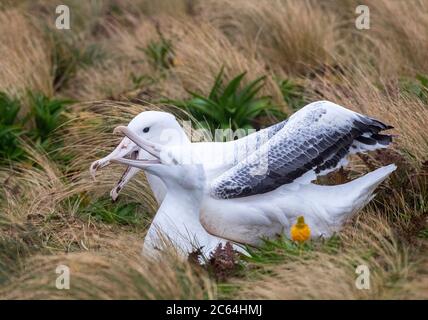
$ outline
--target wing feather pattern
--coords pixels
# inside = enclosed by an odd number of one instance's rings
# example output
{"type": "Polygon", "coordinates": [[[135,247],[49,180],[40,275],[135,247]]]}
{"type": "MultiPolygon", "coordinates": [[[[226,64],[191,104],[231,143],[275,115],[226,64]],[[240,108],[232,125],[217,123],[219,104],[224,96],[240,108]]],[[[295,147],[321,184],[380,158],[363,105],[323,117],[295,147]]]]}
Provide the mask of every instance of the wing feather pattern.
{"type": "Polygon", "coordinates": [[[292,183],[298,178],[311,171],[316,175],[320,175],[332,170],[341,165],[348,154],[387,147],[393,138],[389,135],[379,134],[380,131],[393,128],[377,120],[359,114],[327,101],[318,101],[310,104],[293,114],[285,124],[263,145],[236,165],[212,181],[210,188],[211,196],[221,199],[235,198],[253,195],[271,191],[282,185],[292,183]]]}

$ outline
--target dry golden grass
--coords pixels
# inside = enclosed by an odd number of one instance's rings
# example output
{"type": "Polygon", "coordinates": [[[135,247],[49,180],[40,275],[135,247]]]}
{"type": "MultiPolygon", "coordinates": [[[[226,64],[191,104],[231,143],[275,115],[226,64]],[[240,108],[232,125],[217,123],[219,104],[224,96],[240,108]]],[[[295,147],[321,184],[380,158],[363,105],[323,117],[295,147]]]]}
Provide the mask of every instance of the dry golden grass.
{"type": "MultiPolygon", "coordinates": [[[[183,34],[176,42],[175,47],[175,55],[176,67],[172,70],[178,77],[184,88],[188,90],[199,92],[207,92],[212,87],[214,78],[223,66],[225,78],[230,80],[237,75],[243,72],[247,71],[245,82],[249,82],[263,75],[267,75],[266,82],[263,93],[271,95],[276,103],[283,106],[282,97],[279,88],[273,78],[273,74],[266,70],[266,66],[254,56],[242,53],[223,33],[210,24],[197,21],[188,22],[172,21],[172,29],[175,34],[178,30],[183,30],[183,34]]],[[[168,29],[165,33],[168,35],[168,29]]]]}
{"type": "Polygon", "coordinates": [[[107,98],[117,100],[132,87],[131,73],[135,71],[135,66],[128,62],[116,62],[110,61],[100,65],[79,71],[76,77],[76,81],[81,84],[68,90],[66,93],[74,99],[81,101],[101,100],[107,98]]]}
{"type": "Polygon", "coordinates": [[[331,61],[331,55],[335,53],[336,37],[336,22],[332,13],[322,11],[317,2],[301,1],[283,1],[275,0],[249,1],[241,0],[237,1],[224,0],[220,1],[210,1],[208,5],[204,4],[202,8],[208,20],[221,30],[230,38],[232,42],[241,46],[243,50],[252,52],[264,62],[276,70],[280,68],[291,74],[306,72],[310,69],[331,61]]]}
{"type": "Polygon", "coordinates": [[[134,6],[148,17],[153,16],[159,15],[182,16],[188,15],[194,13],[195,7],[199,0],[164,0],[160,1],[142,0],[136,0],[138,1],[130,0],[125,0],[130,4],[134,6]]]}
{"type": "Polygon", "coordinates": [[[403,149],[412,154],[417,160],[421,161],[425,160],[428,152],[428,132],[426,128],[428,124],[428,110],[425,105],[421,100],[404,95],[400,93],[399,84],[397,79],[390,80],[388,83],[380,81],[376,82],[372,80],[370,73],[359,69],[355,72],[349,72],[345,70],[345,75],[327,75],[319,78],[310,85],[317,91],[313,94],[313,99],[323,99],[333,101],[341,105],[346,106],[352,110],[378,118],[395,127],[393,134],[397,134],[397,141],[399,148],[403,149]]]}
{"type": "Polygon", "coordinates": [[[368,39],[374,55],[369,56],[377,59],[375,64],[384,75],[391,75],[401,73],[407,73],[412,74],[415,72],[428,73],[428,65],[425,54],[428,48],[428,21],[426,13],[428,9],[428,2],[425,0],[393,1],[383,0],[381,1],[370,1],[371,17],[371,31],[368,39]]]}
{"type": "Polygon", "coordinates": [[[23,96],[27,90],[31,90],[40,91],[49,96],[53,94],[51,55],[47,42],[41,36],[40,32],[35,24],[31,20],[30,16],[18,10],[13,9],[9,9],[4,11],[0,11],[0,56],[2,57],[0,63],[0,90],[13,95],[23,96]]]}
{"type": "MultiPolygon", "coordinates": [[[[8,2],[0,4],[0,90],[22,97],[27,90],[40,91],[49,96],[71,97],[78,101],[65,113],[68,119],[52,136],[63,143],[56,152],[71,159],[62,163],[54,152],[48,154],[28,140],[23,143],[29,160],[0,166],[0,298],[7,299],[79,299],[232,298],[303,299],[400,299],[428,297],[427,258],[427,239],[417,235],[422,230],[427,230],[427,172],[418,172],[428,155],[428,109],[424,99],[402,93],[402,77],[413,79],[417,73],[428,75],[428,21],[426,0],[398,1],[382,0],[370,1],[371,30],[357,30],[354,25],[358,0],[336,1],[227,0],[215,1],[181,1],[126,0],[88,1],[66,0],[73,13],[72,29],[67,35],[53,28],[55,0],[8,2]],[[276,265],[248,263],[241,274],[226,282],[237,287],[236,296],[218,291],[216,281],[202,270],[168,256],[162,263],[145,260],[140,253],[147,226],[157,207],[142,172],[132,180],[119,197],[126,203],[138,203],[139,224],[131,225],[111,223],[82,215],[81,205],[96,203],[107,196],[124,169],[116,165],[99,171],[95,182],[89,175],[89,164],[110,152],[120,139],[112,134],[113,128],[145,110],[165,110],[165,106],[155,103],[159,98],[184,99],[190,89],[207,95],[222,65],[228,80],[246,70],[246,83],[261,76],[267,76],[263,93],[273,96],[274,102],[289,112],[276,80],[290,78],[303,84],[307,100],[327,99],[395,126],[393,133],[398,135],[394,148],[404,156],[398,174],[380,189],[378,198],[350,223],[340,235],[340,246],[337,251],[315,250],[290,259],[283,251],[284,261],[276,265]],[[81,52],[90,45],[100,48],[105,56],[90,63],[77,65],[64,84],[54,86],[54,75],[58,70],[52,59],[59,51],[52,35],[81,52]],[[162,37],[172,42],[171,67],[164,69],[154,66],[142,49],[162,37]],[[359,264],[367,264],[371,272],[371,291],[355,289],[355,267],[359,264]],[[56,268],[60,263],[71,267],[71,289],[62,291],[55,288],[56,268]],[[150,81],[134,81],[131,76],[146,76],[150,81]],[[416,178],[420,182],[402,183],[416,178]]],[[[368,171],[362,160],[353,162],[352,169],[357,172],[368,171]]],[[[376,165],[384,164],[373,156],[369,159],[376,165]]]]}
{"type": "Polygon", "coordinates": [[[23,275],[1,290],[0,297],[4,299],[212,299],[216,297],[216,286],[202,269],[193,267],[188,262],[175,259],[173,256],[167,257],[161,263],[141,258],[141,241],[129,238],[112,240],[104,242],[104,249],[99,252],[83,252],[64,255],[38,256],[31,259],[23,275]],[[58,265],[67,265],[70,269],[70,290],[58,290],[55,285],[58,276],[55,272],[58,265]]]}
{"type": "MultiPolygon", "coordinates": [[[[336,254],[321,252],[308,253],[304,252],[300,257],[268,269],[273,275],[263,276],[255,282],[244,284],[241,294],[241,298],[266,299],[299,299],[303,297],[307,299],[396,299],[400,286],[406,283],[409,273],[414,272],[413,266],[409,264],[407,251],[395,236],[387,221],[366,214],[365,219],[358,219],[356,223],[343,231],[340,236],[343,248],[336,254]],[[366,265],[370,271],[370,290],[360,290],[356,288],[355,283],[357,276],[355,270],[358,265],[366,265]]],[[[419,298],[426,298],[428,292],[422,290],[413,294],[419,298]]]]}
{"type": "Polygon", "coordinates": [[[403,2],[391,3],[383,0],[384,7],[378,8],[378,12],[382,12],[383,22],[383,33],[382,37],[390,39],[398,38],[405,43],[398,44],[398,41],[392,41],[395,45],[395,50],[401,54],[401,61],[405,61],[404,66],[411,72],[420,72],[424,73],[428,72],[428,65],[425,53],[428,48],[428,23],[426,13],[428,9],[428,2],[424,0],[412,2],[403,2]],[[385,18],[387,15],[396,17],[390,21],[385,18]]]}

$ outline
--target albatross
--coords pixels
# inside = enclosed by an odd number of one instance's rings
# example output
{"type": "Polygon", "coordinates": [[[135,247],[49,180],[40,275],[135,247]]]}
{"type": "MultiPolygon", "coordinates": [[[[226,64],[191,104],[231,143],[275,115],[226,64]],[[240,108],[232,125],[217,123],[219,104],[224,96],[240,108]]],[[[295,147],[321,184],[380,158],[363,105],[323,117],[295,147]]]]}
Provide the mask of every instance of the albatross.
{"type": "MultiPolygon", "coordinates": [[[[189,152],[189,156],[197,157],[204,162],[204,167],[209,180],[222,173],[253,152],[269,139],[275,135],[285,124],[286,120],[236,140],[225,142],[201,142],[191,143],[185,132],[176,119],[172,114],[166,112],[154,111],[145,111],[136,116],[129,123],[127,127],[137,135],[151,141],[163,144],[174,145],[179,146],[189,152]]],[[[152,156],[141,148],[126,136],[111,153],[103,158],[93,162],[90,167],[90,173],[95,179],[96,171],[109,165],[113,160],[128,157],[135,159],[142,159],[153,160],[152,156]]],[[[127,166],[122,176],[112,189],[109,196],[115,201],[125,185],[141,170],[135,167],[127,166]]],[[[161,203],[166,194],[166,186],[159,177],[148,172],[145,173],[149,184],[158,203],[161,203]]]]}
{"type": "MultiPolygon", "coordinates": [[[[289,119],[239,139],[227,142],[205,142],[191,143],[183,129],[173,115],[165,112],[153,111],[142,112],[129,122],[127,128],[133,133],[135,138],[141,137],[153,142],[178,147],[185,153],[189,163],[193,158],[197,158],[203,163],[207,180],[211,181],[219,177],[237,164],[242,160],[254,155],[262,146],[267,147],[266,142],[273,140],[275,145],[272,149],[279,153],[283,151],[282,156],[269,167],[268,179],[263,179],[263,188],[270,183],[272,188],[279,184],[292,182],[305,174],[306,179],[326,174],[346,164],[348,155],[388,147],[393,137],[379,132],[392,128],[375,119],[357,113],[328,101],[317,101],[304,107],[292,115],[289,119]]],[[[95,177],[96,171],[110,164],[112,160],[128,157],[135,159],[154,159],[151,155],[138,146],[132,139],[125,137],[109,155],[92,163],[90,167],[91,176],[95,177]]],[[[110,193],[113,200],[117,198],[120,192],[125,186],[140,169],[128,165],[125,171],[110,193]]],[[[157,201],[161,203],[166,193],[166,188],[161,179],[154,175],[146,172],[147,179],[157,201]]]]}
{"type": "MultiPolygon", "coordinates": [[[[173,168],[186,168],[188,176],[197,175],[204,180],[204,187],[198,186],[200,201],[189,201],[199,204],[199,222],[208,233],[220,238],[244,244],[259,245],[263,238],[271,238],[279,234],[288,235],[290,226],[300,214],[304,216],[312,231],[312,237],[330,236],[341,228],[345,222],[367,204],[373,197],[374,189],[397,168],[393,164],[376,170],[345,184],[334,186],[323,186],[312,183],[316,177],[346,164],[346,157],[350,154],[388,147],[393,137],[379,132],[392,128],[377,120],[349,110],[328,101],[321,101],[310,104],[294,114],[264,143],[242,157],[236,156],[236,149],[240,149],[244,144],[234,143],[230,148],[221,143],[216,145],[216,151],[223,151],[233,159],[227,159],[226,165],[212,165],[196,147],[187,140],[183,143],[169,142],[162,144],[154,141],[163,141],[158,137],[144,135],[153,130],[156,134],[162,134],[160,127],[167,127],[164,122],[159,125],[151,119],[140,119],[138,126],[116,127],[115,132],[123,133],[135,147],[149,154],[151,158],[173,168]]],[[[111,161],[124,164],[133,169],[145,169],[141,159],[127,159],[115,156],[111,161]]],[[[180,188],[186,193],[192,189],[180,188]]],[[[170,200],[170,210],[175,210],[170,200]]],[[[126,144],[123,149],[129,148],[130,143],[126,144]]],[[[260,136],[253,135],[257,141],[260,136]]],[[[251,135],[244,139],[251,139],[251,135]]]]}
{"type": "MultiPolygon", "coordinates": [[[[175,166],[160,164],[159,160],[128,160],[131,161],[138,161],[135,168],[142,169],[147,173],[159,178],[164,184],[166,188],[166,194],[151,224],[144,240],[143,251],[143,255],[153,258],[159,258],[162,252],[172,247],[181,257],[187,258],[190,253],[198,251],[202,254],[202,260],[208,258],[211,252],[216,249],[219,244],[224,245],[227,241],[207,232],[200,223],[199,216],[203,195],[205,180],[204,171],[201,165],[194,165],[190,166],[186,165],[175,166]]],[[[245,250],[239,246],[233,245],[234,249],[245,254],[245,250]]],[[[127,159],[113,159],[111,162],[126,163],[127,159]]]]}
{"type": "MultiPolygon", "coordinates": [[[[394,164],[383,167],[345,184],[334,186],[323,186],[310,183],[286,184],[272,190],[257,189],[241,197],[236,197],[237,189],[223,187],[232,185],[226,182],[242,183],[250,171],[252,159],[242,161],[219,180],[207,182],[202,163],[180,164],[177,149],[155,143],[139,138],[136,142],[139,146],[153,156],[155,160],[114,159],[113,162],[145,170],[160,177],[166,183],[168,192],[156,215],[145,242],[145,247],[153,248],[152,243],[159,241],[159,235],[151,230],[161,230],[169,238],[173,238],[175,243],[186,234],[198,242],[207,254],[223,239],[236,243],[259,246],[265,238],[273,238],[282,234],[288,237],[292,224],[298,216],[303,214],[312,231],[311,237],[328,237],[340,230],[344,223],[373,198],[373,193],[377,186],[389,176],[396,168],[394,164]],[[177,225],[181,226],[181,234],[176,234],[180,229],[177,225]]],[[[119,127],[114,131],[123,133],[134,140],[133,132],[119,127]]],[[[186,248],[182,241],[179,248],[186,248]]]]}

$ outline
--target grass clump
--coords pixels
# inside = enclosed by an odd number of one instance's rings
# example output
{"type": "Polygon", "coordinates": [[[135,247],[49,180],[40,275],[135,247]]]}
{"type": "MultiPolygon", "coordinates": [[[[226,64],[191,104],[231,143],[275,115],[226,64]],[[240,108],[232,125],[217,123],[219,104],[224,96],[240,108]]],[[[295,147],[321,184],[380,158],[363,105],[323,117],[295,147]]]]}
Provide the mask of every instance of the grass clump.
{"type": "Polygon", "coordinates": [[[53,49],[52,58],[52,63],[54,72],[53,83],[54,90],[58,91],[67,86],[76,74],[79,69],[91,66],[103,60],[106,56],[105,52],[102,49],[99,44],[95,43],[89,44],[82,43],[82,39],[74,35],[66,36],[57,34],[56,31],[52,31],[52,45],[53,49]]]}
{"type": "Polygon", "coordinates": [[[58,141],[53,142],[51,138],[52,133],[63,124],[66,119],[65,115],[66,107],[72,101],[63,99],[50,98],[39,92],[32,92],[28,91],[28,97],[29,111],[25,114],[23,104],[19,99],[10,96],[3,92],[0,92],[0,110],[2,113],[2,117],[0,121],[0,153],[2,160],[10,161],[23,160],[25,153],[22,143],[23,139],[31,141],[36,145],[47,151],[54,150],[58,147],[58,141]]]}
{"type": "Polygon", "coordinates": [[[251,255],[248,257],[244,257],[245,261],[255,264],[278,264],[283,262],[286,260],[293,260],[303,258],[311,253],[319,251],[333,253],[337,251],[340,248],[341,242],[339,237],[335,235],[329,238],[314,239],[300,244],[287,238],[283,234],[276,239],[263,239],[263,244],[257,248],[246,246],[246,250],[251,255]]]}
{"type": "Polygon", "coordinates": [[[119,201],[117,202],[113,202],[108,198],[101,198],[96,200],[85,205],[81,201],[81,207],[79,211],[80,215],[87,218],[92,220],[104,222],[110,224],[128,225],[137,226],[142,224],[143,217],[140,211],[137,203],[131,203],[119,201]]]}
{"type": "Polygon", "coordinates": [[[177,106],[184,108],[192,114],[199,122],[202,127],[207,128],[213,131],[216,129],[226,129],[231,128],[232,130],[253,128],[253,121],[259,116],[269,114],[269,112],[280,114],[277,108],[273,105],[269,96],[258,96],[260,91],[263,87],[265,78],[264,76],[258,78],[245,85],[241,84],[247,72],[241,73],[225,85],[223,75],[223,67],[216,77],[213,85],[207,97],[191,91],[191,99],[184,101],[171,100],[169,102],[177,106]]]}
{"type": "Polygon", "coordinates": [[[171,41],[161,37],[159,41],[152,41],[144,48],[139,48],[144,52],[150,63],[156,70],[163,70],[171,68],[173,65],[173,57],[174,53],[171,41]]]}
{"type": "Polygon", "coordinates": [[[428,77],[424,75],[420,74],[416,75],[415,79],[406,79],[402,81],[401,86],[402,86],[402,90],[404,93],[418,98],[425,103],[428,103],[428,77]]]}
{"type": "Polygon", "coordinates": [[[305,105],[307,102],[304,96],[304,87],[301,85],[290,79],[285,79],[280,81],[279,82],[279,86],[284,99],[287,104],[292,110],[296,111],[305,105]]]}
{"type": "Polygon", "coordinates": [[[18,118],[18,116],[20,109],[20,103],[17,99],[10,97],[5,92],[0,92],[0,111],[1,115],[0,122],[0,159],[12,161],[22,158],[24,153],[23,149],[18,147],[19,143],[19,137],[25,133],[25,130],[23,126],[23,121],[18,118]]]}
{"type": "Polygon", "coordinates": [[[32,121],[34,121],[34,128],[31,133],[33,140],[40,143],[45,143],[54,130],[60,127],[66,119],[64,113],[66,110],[66,105],[70,104],[73,101],[64,99],[49,98],[42,94],[38,93],[30,93],[30,104],[31,110],[29,116],[32,121]]]}

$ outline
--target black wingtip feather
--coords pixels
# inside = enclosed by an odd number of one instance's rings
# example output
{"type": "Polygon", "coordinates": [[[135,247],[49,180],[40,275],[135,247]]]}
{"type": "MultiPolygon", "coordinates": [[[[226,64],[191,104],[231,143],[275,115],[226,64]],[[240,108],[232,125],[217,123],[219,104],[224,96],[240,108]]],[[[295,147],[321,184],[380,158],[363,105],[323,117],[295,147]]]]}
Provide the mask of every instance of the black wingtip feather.
{"type": "Polygon", "coordinates": [[[379,143],[383,145],[388,145],[392,142],[392,138],[394,138],[390,135],[378,134],[372,134],[371,137],[372,138],[374,139],[379,143]]]}
{"type": "Polygon", "coordinates": [[[364,116],[360,116],[359,119],[364,125],[368,126],[373,133],[378,133],[379,131],[393,129],[394,127],[390,125],[388,125],[376,119],[369,117],[364,116]]]}
{"type": "Polygon", "coordinates": [[[356,137],[355,140],[357,140],[357,141],[367,145],[374,145],[378,142],[376,140],[370,137],[358,136],[360,137],[356,137]]]}

